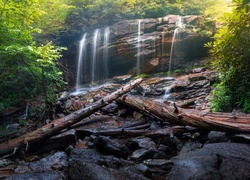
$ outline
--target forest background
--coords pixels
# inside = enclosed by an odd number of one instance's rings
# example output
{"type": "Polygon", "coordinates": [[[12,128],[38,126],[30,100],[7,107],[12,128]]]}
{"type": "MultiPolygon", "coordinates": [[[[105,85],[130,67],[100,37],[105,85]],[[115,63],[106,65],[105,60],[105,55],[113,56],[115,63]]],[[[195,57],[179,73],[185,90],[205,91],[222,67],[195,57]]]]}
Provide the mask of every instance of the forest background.
{"type": "Polygon", "coordinates": [[[54,101],[58,92],[63,88],[68,86],[63,77],[64,68],[60,59],[63,55],[63,51],[67,51],[67,45],[74,41],[79,40],[82,34],[87,31],[111,25],[121,20],[163,17],[169,14],[188,15],[201,15],[206,19],[203,26],[211,26],[211,22],[217,23],[217,31],[212,33],[214,41],[206,44],[211,50],[211,62],[218,72],[220,76],[215,88],[212,101],[214,111],[231,111],[235,108],[241,108],[246,112],[250,112],[250,67],[249,63],[250,57],[250,0],[233,0],[233,2],[224,0],[205,0],[203,1],[193,0],[81,0],[0,0],[0,93],[0,110],[8,107],[21,105],[26,99],[35,98],[39,95],[44,99],[44,107],[54,101]]]}

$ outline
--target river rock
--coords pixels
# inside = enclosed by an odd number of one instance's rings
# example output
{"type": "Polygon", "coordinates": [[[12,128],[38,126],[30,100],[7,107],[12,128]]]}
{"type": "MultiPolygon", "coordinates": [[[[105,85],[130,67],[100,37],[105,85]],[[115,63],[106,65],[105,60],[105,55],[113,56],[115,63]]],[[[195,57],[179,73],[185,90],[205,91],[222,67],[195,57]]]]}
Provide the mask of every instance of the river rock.
{"type": "Polygon", "coordinates": [[[155,151],[144,149],[138,149],[136,150],[132,153],[131,158],[133,160],[137,161],[141,160],[139,161],[146,159],[151,158],[154,152],[155,151]]]}
{"type": "Polygon", "coordinates": [[[97,148],[102,151],[112,154],[118,157],[124,157],[128,155],[129,151],[129,149],[125,146],[120,144],[114,140],[111,140],[110,138],[103,136],[98,136],[95,140],[94,142],[97,148]]]}
{"type": "Polygon", "coordinates": [[[226,138],[226,134],[225,132],[215,131],[210,131],[209,135],[208,133],[209,142],[211,143],[224,142],[229,140],[226,138]]]}
{"type": "Polygon", "coordinates": [[[249,151],[250,145],[246,144],[230,143],[216,143],[214,144],[206,144],[201,148],[190,152],[184,153],[171,159],[173,163],[173,167],[170,172],[166,178],[167,180],[176,179],[184,179],[182,180],[191,179],[227,179],[231,180],[236,179],[250,179],[250,153],[249,151]]]}
{"type": "Polygon", "coordinates": [[[98,152],[92,149],[75,149],[71,151],[69,159],[70,168],[69,173],[69,177],[72,179],[84,179],[88,180],[95,179],[106,180],[104,179],[111,180],[119,179],[124,180],[135,179],[142,180],[147,178],[141,175],[146,172],[146,167],[142,168],[141,166],[134,166],[133,163],[120,158],[117,158],[111,155],[105,155],[98,152]],[[133,172],[130,167],[135,167],[133,172]]]}
{"type": "Polygon", "coordinates": [[[9,177],[4,179],[8,180],[65,180],[67,179],[62,172],[56,171],[45,171],[47,172],[33,173],[17,174],[9,177]]]}
{"type": "Polygon", "coordinates": [[[129,141],[131,142],[129,142],[131,145],[134,144],[133,147],[143,148],[149,150],[156,150],[156,145],[154,141],[152,141],[152,139],[145,137],[139,137],[135,138],[129,141]]]}
{"type": "Polygon", "coordinates": [[[109,104],[103,108],[102,107],[102,111],[109,113],[114,113],[118,111],[119,107],[117,103],[114,102],[109,104]]]}
{"type": "Polygon", "coordinates": [[[20,163],[18,167],[15,170],[16,173],[33,173],[50,171],[55,170],[60,170],[67,169],[68,167],[67,154],[64,152],[57,152],[53,154],[52,154],[47,157],[44,158],[37,161],[31,162],[24,162],[20,163]]]}

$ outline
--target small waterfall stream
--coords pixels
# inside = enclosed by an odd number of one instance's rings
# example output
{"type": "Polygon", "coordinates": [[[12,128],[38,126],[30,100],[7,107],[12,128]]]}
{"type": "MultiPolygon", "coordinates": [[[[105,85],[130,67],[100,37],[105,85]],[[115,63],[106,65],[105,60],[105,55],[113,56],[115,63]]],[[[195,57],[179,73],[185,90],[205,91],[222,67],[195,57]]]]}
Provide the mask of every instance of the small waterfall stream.
{"type": "Polygon", "coordinates": [[[108,47],[110,43],[110,28],[108,27],[106,27],[104,31],[104,41],[103,56],[103,67],[104,65],[103,79],[107,79],[109,74],[108,69],[108,65],[109,53],[109,49],[108,47]]]}
{"type": "Polygon", "coordinates": [[[140,65],[141,67],[140,63],[140,59],[141,51],[140,45],[141,47],[141,20],[138,20],[138,30],[137,45],[137,57],[136,70],[137,70],[136,74],[139,75],[140,73],[140,69],[141,69],[140,65]]]}
{"type": "Polygon", "coordinates": [[[92,55],[91,74],[91,82],[93,83],[98,81],[99,79],[99,69],[98,64],[99,58],[97,49],[99,48],[99,44],[100,40],[99,41],[100,35],[100,30],[98,29],[96,29],[93,36],[93,44],[92,55]]]}
{"type": "MultiPolygon", "coordinates": [[[[87,34],[85,33],[80,41],[79,46],[78,54],[77,65],[77,72],[76,83],[76,87],[75,88],[77,92],[80,88],[80,84],[82,81],[82,76],[84,72],[83,73],[83,68],[86,68],[86,36],[87,34]]],[[[86,72],[86,69],[85,70],[86,72]]]]}
{"type": "Polygon", "coordinates": [[[164,97],[163,95],[163,100],[168,100],[170,95],[170,88],[167,87],[165,90],[164,97]]]}
{"type": "Polygon", "coordinates": [[[175,56],[174,58],[175,54],[174,54],[175,52],[174,51],[177,45],[178,45],[176,41],[178,40],[178,34],[180,29],[185,28],[185,24],[183,24],[182,19],[180,16],[177,20],[176,18],[176,27],[177,27],[174,31],[173,35],[172,42],[170,50],[169,68],[168,72],[168,76],[170,76],[171,72],[172,64],[174,60],[175,56]]]}
{"type": "MultiPolygon", "coordinates": [[[[79,44],[79,49],[77,61],[76,66],[77,64],[76,90],[81,89],[80,84],[90,81],[93,85],[104,81],[110,76],[109,68],[114,65],[108,65],[109,60],[112,56],[113,59],[114,52],[113,49],[115,49],[111,43],[111,36],[113,41],[115,36],[114,36],[117,30],[112,27],[105,27],[107,28],[93,30],[95,31],[90,34],[85,33],[82,38],[79,44]],[[108,50],[110,46],[112,51],[108,50]]],[[[164,26],[160,35],[153,38],[149,44],[149,39],[148,26],[144,20],[139,19],[133,23],[133,37],[130,41],[133,46],[135,54],[134,58],[136,73],[138,75],[140,74],[142,69],[142,65],[144,65],[144,61],[148,61],[149,57],[152,61],[152,59],[161,57],[167,63],[166,58],[169,54],[169,62],[168,73],[170,76],[170,73],[173,68],[172,66],[177,62],[175,58],[179,57],[178,52],[176,52],[179,48],[177,47],[180,38],[178,35],[182,28],[186,28],[182,21],[182,18],[177,16],[177,18],[175,21],[175,28],[173,32],[172,41],[169,45],[169,28],[164,26]],[[160,36],[163,38],[160,41],[160,36]]],[[[127,47],[121,45],[119,51],[123,52],[127,47]]],[[[160,67],[163,71],[166,67],[166,64],[165,67],[160,67]]]]}

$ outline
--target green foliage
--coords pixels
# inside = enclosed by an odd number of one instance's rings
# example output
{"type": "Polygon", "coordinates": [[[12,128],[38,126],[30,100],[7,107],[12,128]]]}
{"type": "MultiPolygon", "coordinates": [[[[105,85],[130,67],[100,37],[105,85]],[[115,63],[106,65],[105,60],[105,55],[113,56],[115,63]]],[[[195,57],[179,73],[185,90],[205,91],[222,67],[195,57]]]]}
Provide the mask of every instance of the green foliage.
{"type": "MultiPolygon", "coordinates": [[[[66,18],[66,22],[67,30],[63,34],[64,42],[66,37],[68,41],[74,41],[78,39],[82,36],[83,32],[92,31],[93,29],[100,28],[111,25],[123,20],[135,19],[152,18],[162,17],[169,14],[190,15],[204,15],[210,18],[205,22],[201,22],[205,26],[209,26],[208,22],[210,22],[223,13],[226,8],[224,0],[206,0],[202,1],[192,0],[150,0],[148,1],[142,0],[79,0],[71,0],[68,4],[75,7],[70,9],[66,18]]],[[[205,32],[207,30],[203,28],[201,31],[205,32]]]]}
{"type": "Polygon", "coordinates": [[[224,112],[230,112],[232,110],[231,101],[231,94],[230,90],[220,84],[216,84],[218,85],[215,85],[216,90],[214,91],[213,92],[213,98],[211,99],[212,105],[212,111],[214,111],[219,112],[217,111],[224,112]]]}
{"type": "Polygon", "coordinates": [[[185,70],[177,69],[173,71],[175,72],[173,73],[181,73],[185,70]]]}
{"type": "Polygon", "coordinates": [[[1,80],[0,85],[0,109],[22,102],[24,99],[31,98],[41,93],[43,93],[45,97],[45,101],[51,101],[47,97],[54,92],[55,88],[59,87],[64,83],[62,79],[61,73],[57,66],[57,59],[61,57],[61,52],[63,48],[52,45],[52,43],[45,43],[45,46],[34,41],[34,35],[42,31],[34,25],[39,21],[44,13],[39,8],[39,0],[29,0],[17,1],[13,0],[5,1],[4,2],[0,0],[0,56],[0,76],[1,80]]]}
{"type": "Polygon", "coordinates": [[[40,36],[47,39],[51,39],[51,35],[52,36],[58,35],[61,31],[65,31],[66,30],[65,19],[67,18],[68,14],[71,9],[74,9],[74,6],[68,4],[71,2],[67,0],[52,0],[54,1],[48,0],[38,0],[38,7],[42,14],[40,17],[39,21],[33,22],[36,27],[41,29],[41,33],[40,36]]]}
{"type": "Polygon", "coordinates": [[[216,35],[214,37],[215,40],[212,46],[211,52],[213,56],[213,64],[216,68],[222,75],[220,78],[221,82],[218,85],[215,91],[215,94],[227,96],[230,98],[215,96],[213,102],[218,105],[218,109],[225,109],[222,107],[226,104],[231,109],[238,107],[243,107],[246,112],[250,112],[249,105],[250,73],[250,66],[249,62],[250,56],[250,12],[249,10],[250,0],[246,1],[235,0],[234,3],[237,5],[235,9],[232,13],[227,13],[223,16],[222,20],[222,24],[216,35]],[[226,91],[221,94],[221,90],[226,91]]]}
{"type": "Polygon", "coordinates": [[[146,78],[150,76],[147,74],[140,74],[136,76],[135,75],[134,79],[142,78],[146,78]]]}

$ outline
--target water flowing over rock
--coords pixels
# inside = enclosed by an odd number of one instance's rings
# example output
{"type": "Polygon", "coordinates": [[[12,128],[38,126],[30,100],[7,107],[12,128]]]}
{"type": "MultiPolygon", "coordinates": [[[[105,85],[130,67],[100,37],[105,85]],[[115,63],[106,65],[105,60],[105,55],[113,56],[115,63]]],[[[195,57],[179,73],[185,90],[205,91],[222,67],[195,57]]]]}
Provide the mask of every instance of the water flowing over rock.
{"type": "Polygon", "coordinates": [[[104,78],[127,74],[137,75],[141,73],[145,73],[168,72],[170,60],[171,58],[171,70],[194,65],[195,60],[199,60],[207,56],[207,48],[205,48],[203,44],[211,40],[208,36],[199,34],[193,30],[200,27],[200,22],[202,18],[198,16],[189,16],[169,15],[164,17],[155,19],[151,18],[145,19],[128,20],[116,23],[112,26],[101,29],[98,29],[93,32],[88,32],[88,36],[86,36],[86,58],[89,62],[84,65],[86,70],[81,83],[86,82],[96,82],[106,80],[104,78]],[[175,45],[172,44],[174,33],[177,27],[178,29],[178,38],[175,39],[175,45]],[[97,43],[96,32],[99,33],[97,43]],[[180,18],[183,24],[180,27],[180,18]]]}

